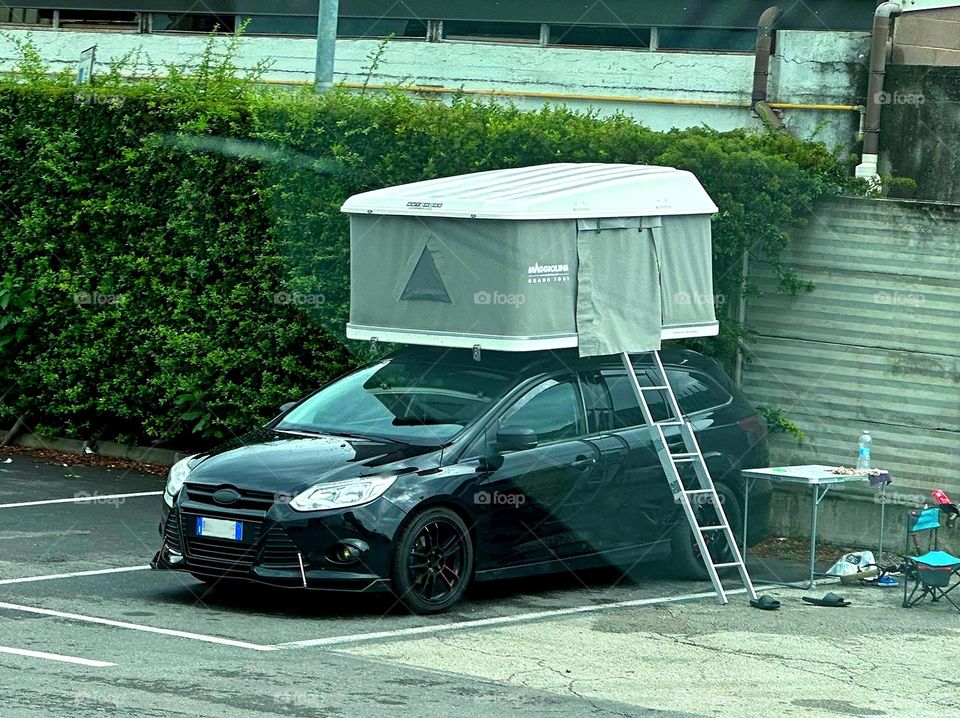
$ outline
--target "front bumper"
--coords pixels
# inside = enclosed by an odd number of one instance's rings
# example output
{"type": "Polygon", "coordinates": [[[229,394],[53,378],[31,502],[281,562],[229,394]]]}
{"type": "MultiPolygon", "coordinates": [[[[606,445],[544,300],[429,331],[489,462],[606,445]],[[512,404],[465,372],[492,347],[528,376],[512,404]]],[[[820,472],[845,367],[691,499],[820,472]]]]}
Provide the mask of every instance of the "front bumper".
{"type": "Polygon", "coordinates": [[[209,492],[187,488],[178,497],[173,510],[164,505],[161,527],[162,545],[150,564],[153,569],[182,571],[214,579],[236,579],[284,587],[359,592],[388,590],[393,538],[406,514],[383,497],[367,505],[343,510],[305,513],[293,511],[282,499],[267,506],[266,495],[258,508],[253,501],[241,501],[242,508],[232,509],[206,503],[209,492]],[[196,517],[225,519],[243,522],[244,539],[240,541],[199,536],[196,532],[196,517]],[[335,551],[345,544],[355,547],[359,556],[349,561],[336,560],[335,551]]]}

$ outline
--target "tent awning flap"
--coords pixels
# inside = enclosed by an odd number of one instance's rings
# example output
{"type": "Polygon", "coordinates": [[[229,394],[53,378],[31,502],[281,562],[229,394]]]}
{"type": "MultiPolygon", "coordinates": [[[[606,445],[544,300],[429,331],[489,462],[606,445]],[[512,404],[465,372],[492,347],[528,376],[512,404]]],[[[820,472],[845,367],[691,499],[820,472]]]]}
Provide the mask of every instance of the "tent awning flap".
{"type": "Polygon", "coordinates": [[[578,220],[577,246],[579,266],[577,282],[577,328],[580,356],[606,355],[624,351],[643,352],[659,349],[661,344],[662,315],[658,260],[652,230],[641,226],[640,219],[578,220]]]}

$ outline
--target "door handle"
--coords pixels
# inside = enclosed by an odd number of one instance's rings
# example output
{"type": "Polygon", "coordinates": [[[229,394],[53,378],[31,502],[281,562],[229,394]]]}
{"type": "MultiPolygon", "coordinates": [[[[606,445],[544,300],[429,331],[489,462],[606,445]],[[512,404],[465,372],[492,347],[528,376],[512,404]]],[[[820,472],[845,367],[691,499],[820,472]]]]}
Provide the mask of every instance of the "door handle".
{"type": "Polygon", "coordinates": [[[596,463],[596,459],[591,457],[579,456],[571,463],[572,468],[579,471],[583,471],[595,465],[596,463]]]}

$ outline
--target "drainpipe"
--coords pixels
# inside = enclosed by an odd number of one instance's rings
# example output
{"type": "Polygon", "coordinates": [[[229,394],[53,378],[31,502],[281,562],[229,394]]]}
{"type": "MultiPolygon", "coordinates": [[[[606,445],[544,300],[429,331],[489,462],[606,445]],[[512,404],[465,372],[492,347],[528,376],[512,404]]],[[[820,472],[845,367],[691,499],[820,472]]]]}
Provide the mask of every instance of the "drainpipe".
{"type": "Polygon", "coordinates": [[[760,118],[767,127],[780,131],[785,131],[785,126],[782,120],[770,106],[767,101],[770,60],[772,49],[775,26],[782,14],[782,10],[777,6],[771,6],[762,13],[758,21],[757,36],[755,48],[755,62],[751,103],[751,108],[760,118]]]}
{"type": "Polygon", "coordinates": [[[902,12],[901,6],[893,2],[884,2],[876,8],[873,23],[870,56],[870,69],[865,116],[862,160],[855,170],[855,177],[866,179],[874,186],[880,183],[877,169],[882,97],[888,44],[892,20],[902,12]]]}

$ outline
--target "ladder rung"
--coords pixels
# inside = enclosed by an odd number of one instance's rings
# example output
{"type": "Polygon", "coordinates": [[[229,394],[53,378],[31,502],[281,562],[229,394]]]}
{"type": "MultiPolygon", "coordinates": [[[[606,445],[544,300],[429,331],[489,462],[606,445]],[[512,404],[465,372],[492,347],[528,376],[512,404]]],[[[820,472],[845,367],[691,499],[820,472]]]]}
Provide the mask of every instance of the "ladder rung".
{"type": "Polygon", "coordinates": [[[711,526],[703,526],[699,527],[700,531],[703,532],[715,530],[721,530],[726,529],[726,525],[713,525],[711,526]]]}
{"type": "Polygon", "coordinates": [[[698,489],[694,490],[685,490],[683,493],[687,495],[710,494],[713,494],[715,490],[709,489],[698,489]]]}
{"type": "Polygon", "coordinates": [[[713,568],[717,569],[733,567],[737,567],[741,566],[741,562],[728,562],[726,563],[713,564],[713,568]]]}
{"type": "Polygon", "coordinates": [[[675,420],[673,421],[669,421],[655,422],[655,425],[663,427],[664,426],[682,426],[686,423],[683,421],[675,420]]]}
{"type": "Polygon", "coordinates": [[[653,386],[640,387],[641,391],[662,391],[667,390],[671,387],[664,385],[655,385],[653,386]]]}
{"type": "Polygon", "coordinates": [[[698,454],[691,452],[686,452],[684,453],[669,454],[671,457],[676,459],[681,458],[688,459],[697,458],[698,454]]]}

